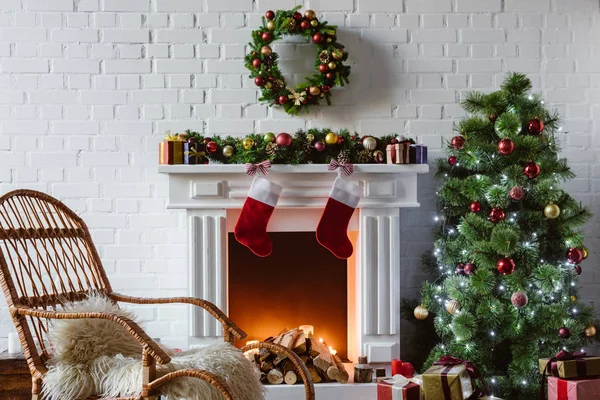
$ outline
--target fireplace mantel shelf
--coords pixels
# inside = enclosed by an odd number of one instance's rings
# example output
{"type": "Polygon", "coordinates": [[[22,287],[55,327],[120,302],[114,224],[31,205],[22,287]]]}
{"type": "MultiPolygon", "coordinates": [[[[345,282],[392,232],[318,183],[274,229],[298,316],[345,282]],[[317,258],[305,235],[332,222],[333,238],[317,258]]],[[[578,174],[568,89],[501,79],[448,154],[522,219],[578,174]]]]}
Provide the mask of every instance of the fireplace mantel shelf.
{"type": "MultiPolygon", "coordinates": [[[[245,165],[241,164],[210,164],[208,165],[161,165],[158,169],[158,173],[173,174],[218,174],[245,173],[245,165]]],[[[354,172],[358,174],[366,173],[367,174],[396,174],[411,173],[422,174],[430,172],[428,164],[412,164],[404,165],[382,164],[354,164],[354,172]]],[[[315,173],[336,174],[336,171],[329,171],[326,164],[279,165],[274,164],[269,170],[270,173],[315,173]]]]}

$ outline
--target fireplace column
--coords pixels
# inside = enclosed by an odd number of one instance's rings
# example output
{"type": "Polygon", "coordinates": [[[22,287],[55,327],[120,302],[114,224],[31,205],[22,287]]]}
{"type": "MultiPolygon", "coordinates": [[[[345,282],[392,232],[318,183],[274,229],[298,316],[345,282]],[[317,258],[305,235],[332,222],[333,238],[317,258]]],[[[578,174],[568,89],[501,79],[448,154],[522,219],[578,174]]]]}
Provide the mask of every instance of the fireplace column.
{"type": "Polygon", "coordinates": [[[360,208],[359,261],[357,267],[357,276],[361,277],[361,282],[357,282],[357,293],[360,300],[361,318],[356,322],[360,324],[359,330],[360,347],[362,354],[366,354],[371,362],[388,362],[395,358],[399,358],[400,352],[400,233],[399,208],[360,208]]]}
{"type": "MultiPolygon", "coordinates": [[[[226,211],[222,209],[212,210],[195,210],[189,209],[187,213],[188,221],[188,256],[190,291],[190,296],[200,298],[212,302],[227,314],[227,242],[226,211]]],[[[222,325],[212,316],[199,307],[191,307],[190,324],[190,336],[202,339],[222,337],[222,325]]]]}

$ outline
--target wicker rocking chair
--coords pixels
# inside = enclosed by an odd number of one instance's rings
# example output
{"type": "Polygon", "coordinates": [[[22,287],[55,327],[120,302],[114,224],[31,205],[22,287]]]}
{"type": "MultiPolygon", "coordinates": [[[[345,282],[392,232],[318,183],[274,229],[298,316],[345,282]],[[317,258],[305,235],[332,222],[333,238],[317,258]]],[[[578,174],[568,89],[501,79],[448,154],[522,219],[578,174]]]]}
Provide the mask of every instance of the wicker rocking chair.
{"type": "MultiPolygon", "coordinates": [[[[225,341],[233,343],[234,338],[243,338],[247,335],[212,303],[199,299],[186,297],[145,299],[127,296],[113,292],[86,225],[75,213],[59,201],[43,193],[29,190],[17,190],[0,197],[0,282],[32,376],[32,400],[41,399],[42,382],[47,371],[46,363],[52,356],[47,336],[50,319],[69,319],[94,318],[114,321],[116,330],[123,328],[142,345],[143,384],[140,397],[126,397],[121,399],[135,399],[154,400],[159,397],[159,387],[179,377],[192,377],[206,381],[218,389],[226,400],[234,399],[226,382],[219,377],[206,371],[189,369],[181,370],[156,378],[156,364],[166,364],[171,361],[169,356],[135,323],[129,319],[107,313],[73,313],[56,311],[57,307],[69,301],[81,301],[92,291],[100,292],[116,302],[144,304],[184,303],[203,308],[222,324],[225,341]]],[[[270,343],[259,343],[244,347],[242,351],[259,348],[265,348],[288,357],[295,364],[304,383],[307,400],[314,400],[315,396],[311,375],[299,357],[286,348],[270,343]]]]}

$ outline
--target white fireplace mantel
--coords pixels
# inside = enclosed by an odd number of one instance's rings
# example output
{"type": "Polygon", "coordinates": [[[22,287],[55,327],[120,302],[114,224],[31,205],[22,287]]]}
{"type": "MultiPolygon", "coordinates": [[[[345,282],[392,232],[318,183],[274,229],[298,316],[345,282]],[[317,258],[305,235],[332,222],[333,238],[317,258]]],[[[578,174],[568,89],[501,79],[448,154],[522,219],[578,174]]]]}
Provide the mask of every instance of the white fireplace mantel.
{"type": "MultiPolygon", "coordinates": [[[[366,354],[371,362],[388,362],[400,355],[400,207],[419,207],[418,198],[417,175],[429,172],[429,165],[402,165],[366,164],[354,166],[354,173],[345,179],[359,183],[364,189],[363,196],[350,224],[349,231],[359,231],[353,266],[356,281],[353,295],[349,297],[349,356],[351,360],[366,354]]],[[[168,174],[168,208],[187,210],[190,288],[190,295],[209,300],[228,313],[227,280],[227,234],[233,230],[253,178],[246,175],[244,165],[165,165],[159,166],[159,172],[168,174]]],[[[284,165],[272,165],[267,178],[282,185],[284,189],[268,227],[269,231],[315,231],[337,172],[328,170],[326,165],[309,164],[296,166],[284,165]]],[[[189,325],[193,343],[216,339],[221,333],[221,326],[209,316],[196,309],[191,309],[189,325]]]]}

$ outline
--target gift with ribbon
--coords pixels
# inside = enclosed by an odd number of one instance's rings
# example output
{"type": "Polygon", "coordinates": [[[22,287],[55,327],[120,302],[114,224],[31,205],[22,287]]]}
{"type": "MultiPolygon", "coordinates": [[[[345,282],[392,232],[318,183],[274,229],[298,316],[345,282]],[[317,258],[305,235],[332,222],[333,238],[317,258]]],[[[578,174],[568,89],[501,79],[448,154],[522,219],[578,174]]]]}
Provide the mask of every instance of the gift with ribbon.
{"type": "Polygon", "coordinates": [[[205,164],[209,162],[206,156],[206,150],[204,144],[192,139],[191,139],[183,144],[184,164],[196,165],[197,164],[205,164]]]}
{"type": "Polygon", "coordinates": [[[475,394],[479,397],[482,391],[476,386],[476,380],[479,380],[483,388],[483,394],[490,394],[485,382],[481,377],[478,370],[473,363],[450,356],[444,356],[431,367],[422,375],[423,379],[423,390],[426,399],[455,400],[464,400],[475,394]]]}
{"type": "Polygon", "coordinates": [[[387,164],[406,164],[410,163],[410,141],[406,140],[399,143],[392,144],[388,144],[386,148],[386,154],[387,164]]]}
{"type": "Polygon", "coordinates": [[[570,352],[562,350],[551,358],[547,358],[539,359],[539,369],[541,374],[550,375],[562,378],[582,378],[592,376],[600,375],[600,357],[587,356],[585,352],[570,352]]]}
{"type": "Polygon", "coordinates": [[[412,378],[408,378],[402,375],[395,375],[391,378],[378,379],[377,386],[377,400],[423,400],[423,394],[420,386],[422,383],[421,376],[416,376],[412,378]]]}
{"type": "Polygon", "coordinates": [[[184,164],[184,145],[187,140],[187,135],[171,134],[167,133],[164,141],[159,144],[159,164],[184,164]]]}
{"type": "Polygon", "coordinates": [[[427,146],[419,144],[410,145],[409,154],[409,159],[411,164],[428,164],[428,153],[427,146]]]}
{"type": "Polygon", "coordinates": [[[583,379],[567,380],[551,376],[548,379],[548,400],[583,400],[600,399],[600,379],[583,379]]]}

